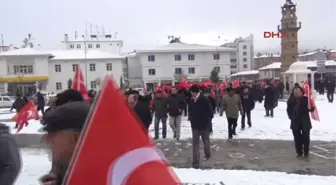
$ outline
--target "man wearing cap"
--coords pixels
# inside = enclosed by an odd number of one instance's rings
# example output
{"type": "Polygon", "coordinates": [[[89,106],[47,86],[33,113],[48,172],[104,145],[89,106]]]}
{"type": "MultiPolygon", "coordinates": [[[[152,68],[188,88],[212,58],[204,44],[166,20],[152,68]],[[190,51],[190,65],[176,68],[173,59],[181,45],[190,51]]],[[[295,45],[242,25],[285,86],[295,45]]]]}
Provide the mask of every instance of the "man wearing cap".
{"type": "Polygon", "coordinates": [[[192,167],[195,168],[199,168],[200,158],[200,154],[199,147],[200,138],[201,136],[204,146],[205,160],[207,160],[211,157],[210,150],[210,130],[211,124],[210,120],[213,115],[213,109],[208,99],[200,94],[200,89],[197,85],[193,85],[190,89],[192,96],[192,100],[190,101],[189,112],[189,119],[191,123],[192,133],[193,158],[192,167]]]}
{"type": "Polygon", "coordinates": [[[83,128],[87,117],[89,112],[89,105],[83,102],[70,102],[57,107],[53,110],[45,114],[44,118],[45,127],[42,129],[47,132],[44,137],[45,141],[51,148],[53,158],[53,162],[54,168],[53,173],[43,177],[40,180],[43,185],[60,185],[62,182],[75,149],[78,140],[81,132],[83,128]]]}

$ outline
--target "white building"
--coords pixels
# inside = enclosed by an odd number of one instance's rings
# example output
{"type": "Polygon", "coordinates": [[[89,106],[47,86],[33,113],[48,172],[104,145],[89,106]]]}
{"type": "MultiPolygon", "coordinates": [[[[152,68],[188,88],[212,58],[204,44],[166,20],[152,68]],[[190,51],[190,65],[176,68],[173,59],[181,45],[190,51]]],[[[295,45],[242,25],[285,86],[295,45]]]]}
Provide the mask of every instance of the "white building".
{"type": "Polygon", "coordinates": [[[68,50],[84,50],[85,48],[85,44],[88,50],[97,50],[114,54],[121,54],[121,49],[123,45],[123,41],[121,40],[117,40],[115,36],[114,37],[110,34],[106,34],[99,35],[95,34],[91,34],[87,36],[82,35],[78,36],[79,35],[75,34],[74,39],[69,38],[69,34],[65,34],[64,37],[64,41],[62,41],[63,45],[63,49],[68,50]]]}
{"type": "Polygon", "coordinates": [[[186,77],[188,80],[195,81],[201,81],[208,80],[213,69],[218,70],[220,79],[230,76],[230,52],[235,50],[231,48],[189,44],[177,42],[154,48],[137,50],[137,56],[141,64],[142,70],[142,76],[144,83],[149,87],[156,83],[165,84],[173,84],[178,81],[180,81],[182,77],[186,77]]]}
{"type": "Polygon", "coordinates": [[[254,39],[252,34],[248,35],[250,36],[244,38],[240,37],[241,38],[236,38],[233,42],[224,44],[220,47],[227,47],[234,48],[236,52],[232,52],[230,55],[230,61],[231,65],[230,66],[231,70],[231,74],[232,74],[243,71],[249,71],[253,69],[254,68],[253,64],[254,50],[254,39]]]}
{"type": "Polygon", "coordinates": [[[18,92],[22,93],[34,93],[38,88],[44,91],[53,92],[59,92],[68,88],[68,81],[74,77],[74,72],[77,66],[80,66],[88,89],[95,89],[99,88],[99,83],[104,77],[107,74],[113,75],[116,81],[117,85],[121,85],[119,79],[121,78],[123,69],[122,64],[124,57],[117,54],[113,54],[94,50],[88,50],[86,54],[81,50],[48,51],[42,51],[30,48],[24,48],[0,53],[0,91],[5,92],[14,93],[18,92]]]}

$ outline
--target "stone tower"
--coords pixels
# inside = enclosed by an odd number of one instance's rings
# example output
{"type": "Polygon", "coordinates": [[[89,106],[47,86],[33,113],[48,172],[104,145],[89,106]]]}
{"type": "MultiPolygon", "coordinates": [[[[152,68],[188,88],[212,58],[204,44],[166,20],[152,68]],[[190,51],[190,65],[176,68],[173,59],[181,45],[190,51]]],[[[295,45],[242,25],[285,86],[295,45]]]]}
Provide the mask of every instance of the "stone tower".
{"type": "Polygon", "coordinates": [[[297,23],[296,9],[296,5],[290,0],[286,0],[285,4],[281,7],[282,11],[282,14],[281,25],[278,25],[278,31],[282,33],[286,33],[287,36],[281,38],[281,62],[282,60],[281,68],[281,72],[285,72],[289,67],[290,65],[298,60],[299,51],[298,50],[298,32],[301,27],[301,22],[297,23]]]}

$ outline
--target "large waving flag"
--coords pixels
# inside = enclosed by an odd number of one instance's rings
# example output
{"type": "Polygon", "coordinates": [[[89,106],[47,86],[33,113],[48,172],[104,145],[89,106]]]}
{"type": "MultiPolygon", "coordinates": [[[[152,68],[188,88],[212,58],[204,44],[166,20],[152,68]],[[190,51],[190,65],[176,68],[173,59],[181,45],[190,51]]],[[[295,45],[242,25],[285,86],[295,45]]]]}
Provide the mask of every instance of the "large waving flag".
{"type": "Polygon", "coordinates": [[[308,98],[308,104],[315,109],[313,110],[315,111],[311,112],[311,116],[313,120],[320,121],[317,107],[312,96],[312,94],[309,83],[308,84],[308,80],[306,80],[303,84],[303,88],[308,98]]]}
{"type": "Polygon", "coordinates": [[[89,98],[87,89],[82,72],[79,66],[76,69],[72,84],[72,89],[79,91],[82,95],[85,101],[88,103],[90,102],[90,98],[89,98]]]}
{"type": "Polygon", "coordinates": [[[152,185],[156,184],[165,185],[176,185],[181,183],[172,170],[163,159],[162,156],[144,130],[133,112],[126,105],[123,98],[114,86],[111,78],[107,77],[104,82],[103,87],[91,113],[87,121],[86,126],[82,133],[78,147],[68,171],[64,184],[67,185],[152,185]]]}
{"type": "Polygon", "coordinates": [[[38,119],[39,117],[38,113],[37,108],[32,100],[30,100],[18,113],[16,113],[12,119],[14,121],[18,124],[18,127],[17,132],[20,132],[24,126],[24,124],[30,120],[34,119],[38,119]]]}

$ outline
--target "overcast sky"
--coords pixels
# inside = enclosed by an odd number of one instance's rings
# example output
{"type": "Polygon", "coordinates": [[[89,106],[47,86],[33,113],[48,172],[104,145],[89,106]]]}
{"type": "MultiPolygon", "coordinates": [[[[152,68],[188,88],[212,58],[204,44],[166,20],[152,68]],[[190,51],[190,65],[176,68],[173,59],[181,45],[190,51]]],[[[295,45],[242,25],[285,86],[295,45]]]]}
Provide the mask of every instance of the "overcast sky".
{"type": "MultiPolygon", "coordinates": [[[[104,25],[105,31],[118,32],[117,38],[124,40],[124,52],[140,48],[166,44],[168,42],[167,35],[181,36],[182,42],[216,45],[216,39],[220,36],[219,45],[238,36],[246,36],[252,33],[255,37],[255,50],[269,51],[278,49],[280,44],[279,39],[263,39],[263,31],[276,31],[281,18],[281,11],[280,6],[284,4],[286,0],[171,0],[72,0],[1,0],[0,7],[0,31],[4,36],[5,45],[10,44],[20,46],[24,38],[30,32],[35,39],[34,44],[39,44],[44,48],[58,48],[65,32],[72,38],[76,30],[81,33],[85,33],[85,23],[97,25],[104,25]]],[[[300,50],[320,48],[336,48],[336,0],[293,0],[297,5],[297,15],[302,24],[302,28],[299,32],[299,44],[300,50]]],[[[92,31],[96,31],[95,25],[92,31]]]]}

